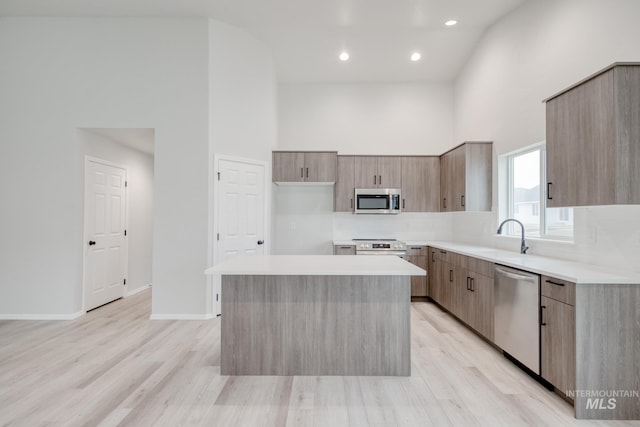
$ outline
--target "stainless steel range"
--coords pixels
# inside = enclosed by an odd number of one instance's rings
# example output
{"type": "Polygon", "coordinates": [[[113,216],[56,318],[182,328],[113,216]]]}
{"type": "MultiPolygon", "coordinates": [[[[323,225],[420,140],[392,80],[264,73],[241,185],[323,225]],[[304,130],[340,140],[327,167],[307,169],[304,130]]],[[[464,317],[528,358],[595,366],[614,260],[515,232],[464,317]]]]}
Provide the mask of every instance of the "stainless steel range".
{"type": "Polygon", "coordinates": [[[406,256],[406,245],[404,242],[393,239],[352,239],[356,245],[356,255],[394,255],[402,257],[406,256]]]}

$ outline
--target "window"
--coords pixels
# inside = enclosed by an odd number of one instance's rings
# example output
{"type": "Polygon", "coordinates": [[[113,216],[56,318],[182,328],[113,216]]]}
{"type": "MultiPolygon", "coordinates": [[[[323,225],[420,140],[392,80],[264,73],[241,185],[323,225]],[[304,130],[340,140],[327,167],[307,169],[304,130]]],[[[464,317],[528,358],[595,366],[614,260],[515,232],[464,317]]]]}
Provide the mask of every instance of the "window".
{"type": "MultiPolygon", "coordinates": [[[[524,223],[526,236],[533,237],[567,240],[573,239],[573,208],[546,208],[545,186],[541,184],[546,182],[544,161],[545,161],[545,145],[538,145],[534,147],[507,156],[507,171],[508,183],[507,200],[508,204],[507,217],[516,219],[524,223]]],[[[515,223],[508,223],[507,234],[519,235],[521,231],[515,223]]]]}

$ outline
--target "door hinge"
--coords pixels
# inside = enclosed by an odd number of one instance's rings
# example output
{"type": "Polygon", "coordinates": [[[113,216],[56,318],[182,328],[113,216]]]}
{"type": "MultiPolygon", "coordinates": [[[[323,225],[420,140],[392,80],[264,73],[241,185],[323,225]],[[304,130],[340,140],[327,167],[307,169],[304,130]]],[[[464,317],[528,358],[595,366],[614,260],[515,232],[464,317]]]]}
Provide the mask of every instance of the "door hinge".
{"type": "Polygon", "coordinates": [[[217,177],[219,182],[221,178],[221,173],[219,172],[217,172],[217,177]]]}
{"type": "Polygon", "coordinates": [[[126,285],[126,278],[124,278],[123,281],[123,285],[126,285]]]}

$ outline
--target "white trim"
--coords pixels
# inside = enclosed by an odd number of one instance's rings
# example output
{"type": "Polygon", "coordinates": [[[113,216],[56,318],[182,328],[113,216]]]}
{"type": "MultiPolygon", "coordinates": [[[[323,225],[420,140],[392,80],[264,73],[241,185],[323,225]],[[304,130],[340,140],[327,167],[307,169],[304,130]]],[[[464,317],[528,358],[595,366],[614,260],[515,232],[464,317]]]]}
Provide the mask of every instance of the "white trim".
{"type": "Polygon", "coordinates": [[[0,319],[3,320],[73,320],[85,314],[86,314],[87,313],[84,311],[68,314],[0,314],[0,319]]]}
{"type": "MultiPolygon", "coordinates": [[[[83,257],[82,286],[81,292],[82,298],[81,305],[82,309],[82,313],[86,313],[85,298],[87,265],[87,249],[86,242],[89,240],[87,234],[88,226],[88,222],[86,214],[86,198],[88,187],[87,179],[88,162],[98,163],[109,166],[125,170],[125,182],[128,182],[129,172],[128,167],[117,163],[91,156],[85,155],[83,178],[84,182],[82,199],[83,219],[84,224],[82,248],[83,257]]],[[[125,197],[125,211],[124,228],[128,230],[129,212],[129,200],[128,187],[125,183],[124,191],[125,197]]],[[[128,269],[129,251],[128,239],[125,235],[124,243],[125,257],[124,276],[128,278],[128,269]]],[[[122,295],[126,297],[126,290],[122,295]]]]}
{"type": "Polygon", "coordinates": [[[152,284],[150,283],[146,285],[144,285],[131,291],[126,291],[124,297],[126,298],[149,289],[152,287],[152,284]]]}
{"type": "Polygon", "coordinates": [[[210,314],[153,314],[150,316],[150,320],[208,320],[216,318],[217,316],[210,314]]]}

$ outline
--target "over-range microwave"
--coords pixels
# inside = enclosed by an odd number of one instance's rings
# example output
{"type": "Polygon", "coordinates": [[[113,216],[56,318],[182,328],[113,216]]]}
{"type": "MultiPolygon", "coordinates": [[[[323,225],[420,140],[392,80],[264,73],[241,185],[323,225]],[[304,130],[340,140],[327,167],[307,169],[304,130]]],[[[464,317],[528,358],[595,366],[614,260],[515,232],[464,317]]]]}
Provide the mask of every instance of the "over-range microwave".
{"type": "Polygon", "coordinates": [[[355,191],[355,200],[354,213],[359,214],[399,214],[401,211],[401,190],[396,188],[357,188],[355,191]]]}

